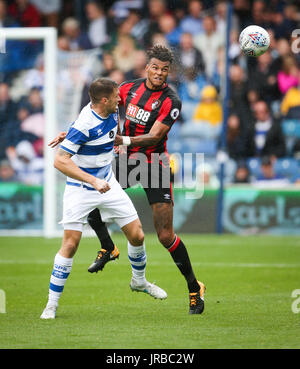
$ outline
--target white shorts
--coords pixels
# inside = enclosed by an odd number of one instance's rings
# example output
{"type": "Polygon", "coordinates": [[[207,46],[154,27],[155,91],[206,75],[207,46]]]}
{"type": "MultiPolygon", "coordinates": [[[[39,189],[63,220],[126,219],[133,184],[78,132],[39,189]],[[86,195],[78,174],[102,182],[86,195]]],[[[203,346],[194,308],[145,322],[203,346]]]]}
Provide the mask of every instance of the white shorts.
{"type": "Polygon", "coordinates": [[[87,218],[90,212],[96,208],[100,210],[102,220],[105,222],[115,222],[121,228],[139,218],[132,202],[115,178],[112,179],[109,183],[111,188],[106,193],[102,194],[95,190],[90,190],[80,186],[66,185],[63,200],[63,218],[61,222],[65,230],[74,230],[82,232],[84,224],[87,224],[87,218]]]}

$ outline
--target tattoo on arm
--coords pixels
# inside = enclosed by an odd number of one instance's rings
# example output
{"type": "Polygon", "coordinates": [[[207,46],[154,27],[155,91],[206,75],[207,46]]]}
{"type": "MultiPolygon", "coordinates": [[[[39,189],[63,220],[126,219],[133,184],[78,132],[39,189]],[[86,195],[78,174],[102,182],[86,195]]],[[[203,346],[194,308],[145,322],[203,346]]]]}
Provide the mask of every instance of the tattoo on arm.
{"type": "Polygon", "coordinates": [[[58,156],[66,158],[71,158],[73,155],[64,150],[60,148],[57,153],[58,156]]]}

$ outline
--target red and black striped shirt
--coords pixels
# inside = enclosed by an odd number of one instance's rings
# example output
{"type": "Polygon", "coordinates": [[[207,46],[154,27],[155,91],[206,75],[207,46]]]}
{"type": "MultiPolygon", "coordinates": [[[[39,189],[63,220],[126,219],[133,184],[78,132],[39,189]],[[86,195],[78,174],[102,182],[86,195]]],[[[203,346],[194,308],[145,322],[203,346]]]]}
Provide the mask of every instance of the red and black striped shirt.
{"type": "MultiPolygon", "coordinates": [[[[146,85],[146,79],[142,78],[136,80],[124,82],[120,87],[120,94],[121,100],[120,105],[123,105],[125,109],[125,120],[122,134],[128,136],[137,136],[149,133],[156,120],[171,127],[178,117],[181,109],[181,102],[177,94],[165,83],[160,90],[151,90],[146,85]]],[[[146,147],[128,147],[128,155],[137,152],[145,152],[149,160],[151,158],[151,153],[160,153],[167,152],[166,146],[167,134],[158,144],[146,147]]]]}

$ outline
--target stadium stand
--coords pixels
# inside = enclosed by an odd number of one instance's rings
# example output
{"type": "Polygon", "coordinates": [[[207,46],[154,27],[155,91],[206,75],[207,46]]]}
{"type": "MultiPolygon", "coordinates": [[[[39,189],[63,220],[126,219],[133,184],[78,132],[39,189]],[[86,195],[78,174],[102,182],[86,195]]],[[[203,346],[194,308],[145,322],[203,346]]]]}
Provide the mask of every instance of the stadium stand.
{"type": "MultiPolygon", "coordinates": [[[[143,77],[143,69],[146,63],[145,50],[157,40],[173,48],[177,61],[177,66],[169,78],[169,84],[176,89],[183,103],[182,114],[168,135],[168,149],[169,153],[202,152],[217,177],[219,165],[214,162],[218,150],[222,117],[216,113],[220,107],[206,110],[207,121],[219,121],[216,126],[192,122],[203,91],[209,84],[215,91],[215,104],[221,106],[223,93],[221,82],[224,66],[224,33],[226,10],[224,1],[197,0],[183,1],[179,0],[121,1],[100,2],[59,0],[52,7],[41,1],[0,1],[0,27],[56,26],[58,30],[59,70],[59,101],[58,106],[59,118],[66,125],[70,123],[69,117],[77,113],[87,98],[87,86],[96,75],[110,76],[121,82],[126,79],[143,77]],[[95,35],[101,28],[103,37],[97,41],[95,35]],[[62,96],[67,102],[62,105],[62,96]]],[[[255,1],[233,1],[234,10],[231,35],[230,54],[230,115],[232,122],[227,134],[228,155],[228,174],[225,179],[234,183],[235,172],[242,162],[247,163],[252,176],[259,176],[261,156],[255,151],[247,150],[245,143],[250,131],[256,144],[255,126],[258,122],[254,115],[255,105],[259,100],[267,103],[271,117],[279,123],[275,135],[283,135],[286,148],[285,154],[268,153],[279,157],[275,164],[276,172],[294,182],[300,175],[299,163],[294,153],[296,144],[300,138],[300,110],[299,85],[300,81],[299,54],[291,53],[291,31],[299,26],[300,4],[282,0],[267,2],[255,1]],[[267,53],[256,59],[248,59],[240,53],[237,40],[241,28],[254,23],[265,27],[271,35],[271,46],[267,53]]],[[[40,146],[43,120],[43,110],[38,99],[44,99],[42,88],[43,79],[42,44],[35,41],[9,41],[7,46],[13,53],[0,54],[0,138],[1,146],[0,159],[6,162],[9,158],[6,152],[7,147],[16,147],[18,143],[25,140],[31,143],[35,149],[40,146]],[[34,121],[31,115],[40,114],[34,121]]],[[[280,137],[276,136],[274,142],[280,141],[280,137]]]]}

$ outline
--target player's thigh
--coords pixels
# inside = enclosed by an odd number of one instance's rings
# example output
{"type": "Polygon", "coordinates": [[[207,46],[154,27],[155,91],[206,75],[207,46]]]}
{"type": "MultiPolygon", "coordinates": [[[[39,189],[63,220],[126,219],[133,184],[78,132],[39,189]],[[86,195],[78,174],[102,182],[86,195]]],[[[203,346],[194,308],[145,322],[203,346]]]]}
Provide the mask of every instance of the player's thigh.
{"type": "Polygon", "coordinates": [[[161,203],[153,203],[151,206],[152,208],[154,225],[159,239],[162,244],[167,247],[174,241],[175,235],[173,225],[173,206],[172,202],[163,202],[161,203]]]}

